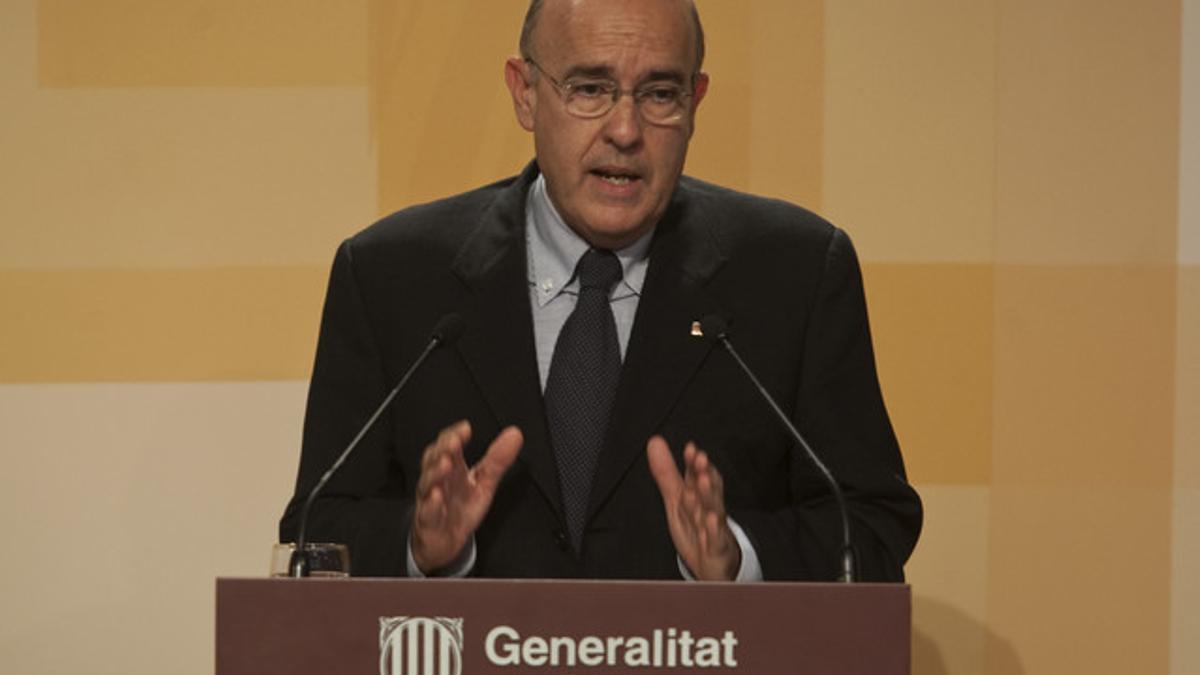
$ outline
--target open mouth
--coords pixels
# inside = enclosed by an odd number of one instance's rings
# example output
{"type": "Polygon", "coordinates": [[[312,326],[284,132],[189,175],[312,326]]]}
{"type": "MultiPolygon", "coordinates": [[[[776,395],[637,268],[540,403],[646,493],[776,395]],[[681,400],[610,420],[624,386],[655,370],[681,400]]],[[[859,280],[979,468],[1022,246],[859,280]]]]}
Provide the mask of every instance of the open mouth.
{"type": "Polygon", "coordinates": [[[624,186],[629,184],[634,181],[640,180],[640,176],[631,173],[601,169],[591,171],[591,173],[605,182],[615,186],[624,186]]]}

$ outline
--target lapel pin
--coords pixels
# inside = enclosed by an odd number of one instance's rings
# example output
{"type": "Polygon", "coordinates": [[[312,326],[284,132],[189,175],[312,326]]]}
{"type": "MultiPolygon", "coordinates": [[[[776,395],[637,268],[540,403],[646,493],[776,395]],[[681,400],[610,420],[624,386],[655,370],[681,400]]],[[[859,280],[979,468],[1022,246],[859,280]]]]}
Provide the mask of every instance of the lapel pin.
{"type": "Polygon", "coordinates": [[[703,333],[701,325],[701,322],[697,320],[698,321],[693,321],[691,326],[690,335],[694,337],[703,337],[703,333]]]}

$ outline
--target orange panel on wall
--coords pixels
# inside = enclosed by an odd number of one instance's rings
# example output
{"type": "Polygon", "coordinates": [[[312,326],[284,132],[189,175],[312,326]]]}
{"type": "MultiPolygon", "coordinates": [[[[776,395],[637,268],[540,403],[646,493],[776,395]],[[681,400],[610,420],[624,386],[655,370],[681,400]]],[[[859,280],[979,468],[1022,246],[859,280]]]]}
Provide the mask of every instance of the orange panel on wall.
{"type": "Polygon", "coordinates": [[[989,484],[991,476],[993,349],[993,286],[991,265],[911,265],[868,263],[863,267],[880,379],[892,421],[902,445],[910,478],[918,483],[961,484],[989,484]]]}
{"type": "Polygon", "coordinates": [[[822,193],[823,112],[825,43],[824,3],[817,0],[776,0],[745,3],[712,0],[697,2],[705,27],[709,51],[705,67],[712,79],[708,95],[701,106],[687,168],[689,174],[739,189],[793,201],[814,210],[820,210],[822,193]]]}
{"type": "Polygon", "coordinates": [[[1093,486],[1098,489],[1118,487],[1165,490],[1171,487],[1175,348],[1175,270],[1170,267],[1000,267],[996,274],[996,351],[994,484],[1093,486]]]}
{"type": "Polygon", "coordinates": [[[518,172],[532,157],[532,142],[516,122],[503,75],[504,59],[516,53],[526,0],[492,0],[486,3],[463,0],[410,0],[401,4],[390,0],[370,0],[372,121],[378,158],[379,211],[383,213],[468,190],[518,172]]]}
{"type": "Polygon", "coordinates": [[[55,87],[102,86],[243,86],[364,84],[366,80],[367,62],[366,0],[323,2],[316,0],[92,0],[38,0],[39,70],[41,85],[55,87]]]}
{"type": "Polygon", "coordinates": [[[8,329],[0,332],[0,382],[181,381],[228,381],[303,379],[310,373],[327,271],[324,267],[268,267],[146,270],[0,270],[0,315],[6,316],[8,329]]]}

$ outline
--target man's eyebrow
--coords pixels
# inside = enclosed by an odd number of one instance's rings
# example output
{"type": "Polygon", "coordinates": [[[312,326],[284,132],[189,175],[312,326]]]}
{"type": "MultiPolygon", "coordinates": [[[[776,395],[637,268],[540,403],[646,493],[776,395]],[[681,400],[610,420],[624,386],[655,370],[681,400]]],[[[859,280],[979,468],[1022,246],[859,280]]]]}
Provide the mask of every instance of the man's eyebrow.
{"type": "Polygon", "coordinates": [[[685,84],[687,79],[685,75],[681,71],[675,70],[660,70],[656,71],[651,71],[644,80],[646,82],[662,82],[666,81],[678,84],[685,84]]]}
{"type": "Polygon", "coordinates": [[[574,66],[568,69],[564,75],[564,79],[569,79],[575,77],[581,77],[603,79],[614,79],[613,72],[609,66],[601,65],[593,65],[583,64],[574,66]]]}
{"type": "MultiPolygon", "coordinates": [[[[570,67],[563,77],[567,79],[583,77],[597,79],[616,80],[613,70],[610,66],[603,65],[582,64],[570,67]]],[[[670,82],[678,84],[686,84],[687,76],[679,70],[653,70],[641,79],[640,82],[670,82]]]]}

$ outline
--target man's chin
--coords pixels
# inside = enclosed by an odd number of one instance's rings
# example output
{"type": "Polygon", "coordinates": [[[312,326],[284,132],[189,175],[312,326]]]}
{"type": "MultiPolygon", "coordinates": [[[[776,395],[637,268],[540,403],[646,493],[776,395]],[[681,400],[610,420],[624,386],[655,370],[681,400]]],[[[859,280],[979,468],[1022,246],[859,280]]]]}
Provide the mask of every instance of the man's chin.
{"type": "Polygon", "coordinates": [[[614,250],[620,249],[630,245],[650,229],[644,215],[637,216],[626,213],[617,218],[611,213],[599,213],[589,219],[583,228],[576,228],[578,233],[586,239],[592,246],[614,250]]]}

